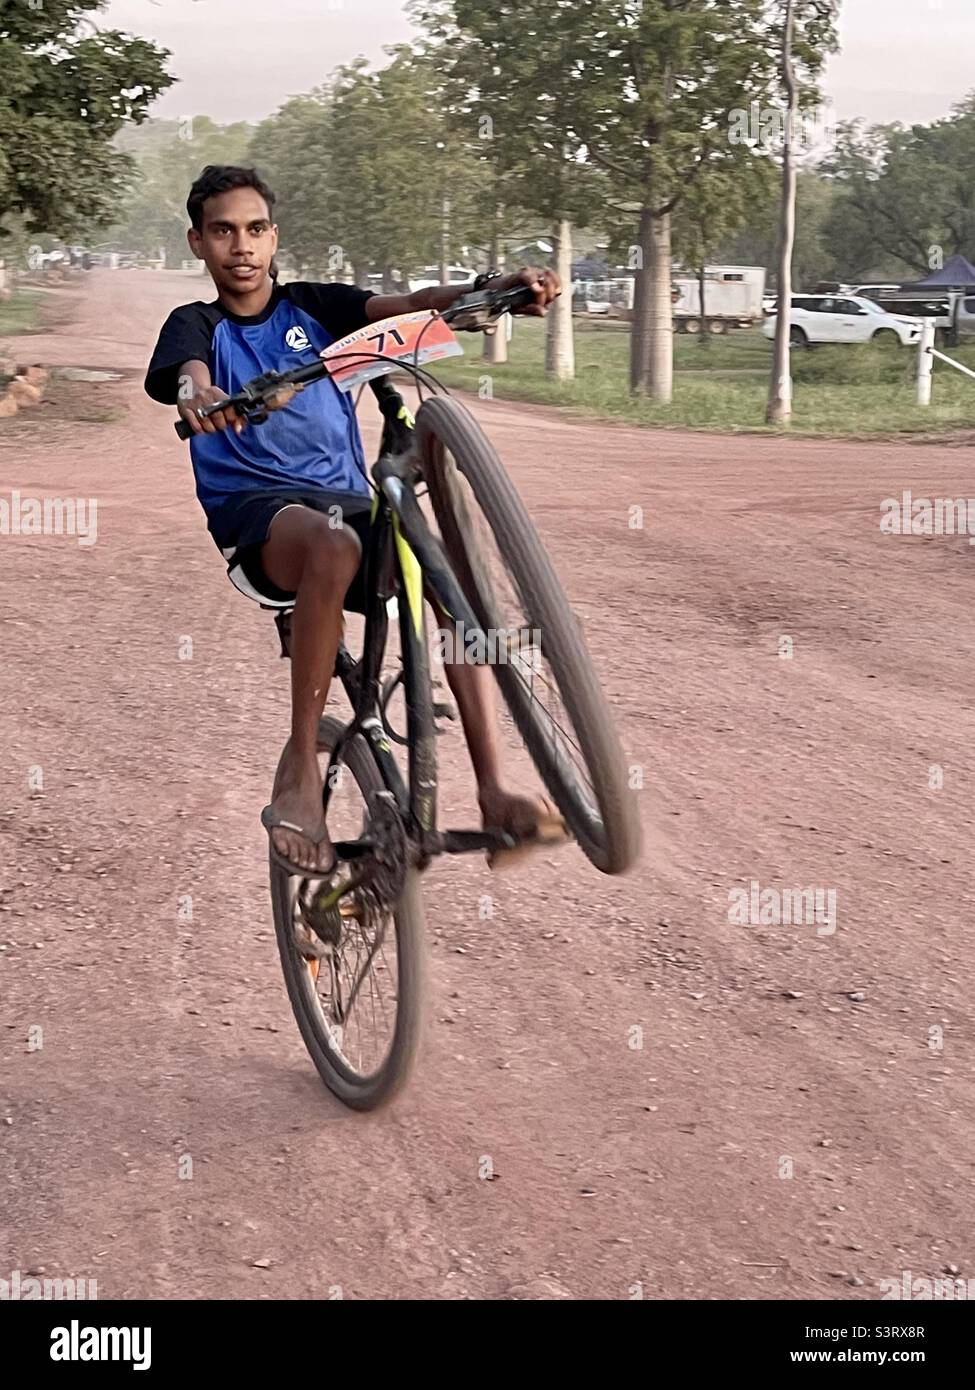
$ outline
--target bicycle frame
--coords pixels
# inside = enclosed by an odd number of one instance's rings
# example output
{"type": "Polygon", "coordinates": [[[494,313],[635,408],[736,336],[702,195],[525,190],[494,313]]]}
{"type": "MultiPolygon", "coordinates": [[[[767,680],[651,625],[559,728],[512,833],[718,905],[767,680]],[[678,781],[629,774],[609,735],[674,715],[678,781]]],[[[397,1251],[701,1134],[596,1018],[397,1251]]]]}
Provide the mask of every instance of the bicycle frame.
{"type": "MultiPolygon", "coordinates": [[[[359,734],[365,738],[387,791],[393,795],[419,865],[439,853],[465,853],[513,844],[503,832],[438,830],[436,735],[424,607],[425,595],[434,598],[442,611],[471,634],[480,635],[480,626],[451,570],[440,543],[428,528],[413,487],[419,475],[413,453],[395,447],[394,419],[410,418],[400,395],[386,380],[373,385],[386,421],[379,456],[372,471],[377,490],[364,560],[367,600],[362,655],[357,661],[340,642],[335,670],[353,707],[353,717],[331,753],[323,791],[323,806],[326,814],[344,744],[359,734]],[[387,645],[389,624],[388,601],[397,592],[403,683],[407,715],[408,783],[404,780],[387,735],[382,667],[387,645]]],[[[337,842],[336,851],[341,859],[354,859],[371,848],[365,840],[337,842]]]]}

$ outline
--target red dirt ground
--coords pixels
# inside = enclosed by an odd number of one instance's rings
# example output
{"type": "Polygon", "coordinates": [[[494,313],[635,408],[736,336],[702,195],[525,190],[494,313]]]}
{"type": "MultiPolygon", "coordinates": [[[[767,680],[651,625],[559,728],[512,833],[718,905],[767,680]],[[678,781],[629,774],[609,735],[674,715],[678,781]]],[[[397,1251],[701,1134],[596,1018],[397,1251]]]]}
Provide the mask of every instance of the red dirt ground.
{"type": "MultiPolygon", "coordinates": [[[[4,751],[0,808],[0,1138],[4,1191],[0,1268],[97,1278],[99,1297],[492,1298],[733,1298],[878,1297],[880,1279],[957,1268],[972,1278],[974,1120],[971,855],[975,725],[971,696],[975,554],[965,539],[882,536],[879,502],[906,487],[927,498],[975,494],[966,448],[729,438],[608,426],[504,402],[473,402],[535,516],[586,626],[632,762],[644,768],[645,859],[628,878],[604,879],[572,847],[503,878],[471,858],[436,864],[425,881],[436,993],[428,1047],[413,1086],[391,1110],[362,1118],[330,1099],[304,1052],[284,993],[268,907],[265,836],[258,821],[287,725],[287,674],[269,618],[229,586],[194,498],[188,457],[166,412],[141,394],[141,372],[163,317],[174,304],[210,293],[196,277],[135,272],[92,273],[61,330],[20,340],[22,359],[122,369],[126,378],[99,393],[123,418],[71,422],[52,405],[0,424],[0,492],[98,498],[98,543],[2,535],[4,659],[0,667],[4,751]],[[730,923],[728,891],[750,885],[836,889],[838,930],[730,923]],[[39,766],[44,793],[29,794],[28,771],[39,766]],[[494,919],[477,914],[483,893],[493,895],[494,919]],[[194,921],[177,917],[189,893],[194,921]],[[478,1178],[483,1155],[498,1176],[478,1178]]],[[[441,740],[446,801],[464,821],[473,801],[459,733],[441,740]]]]}

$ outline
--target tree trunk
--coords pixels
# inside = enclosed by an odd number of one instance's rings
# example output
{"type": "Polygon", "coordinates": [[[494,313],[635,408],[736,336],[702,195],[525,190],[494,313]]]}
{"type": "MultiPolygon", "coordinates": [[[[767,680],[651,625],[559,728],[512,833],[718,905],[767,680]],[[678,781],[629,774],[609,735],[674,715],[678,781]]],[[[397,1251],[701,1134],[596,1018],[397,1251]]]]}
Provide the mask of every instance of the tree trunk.
{"type": "Polygon", "coordinates": [[[707,324],[706,307],[706,255],[702,249],[702,257],[699,269],[699,306],[701,325],[701,334],[700,343],[702,347],[710,347],[710,335],[707,324]]]}
{"type": "Polygon", "coordinates": [[[641,214],[640,249],[643,268],[640,277],[643,282],[634,310],[634,339],[631,349],[631,388],[635,394],[649,395],[656,403],[669,404],[672,398],[673,380],[673,310],[672,297],[671,218],[669,213],[656,214],[646,207],[641,214]]]}
{"type": "Polygon", "coordinates": [[[388,264],[384,264],[382,271],[382,293],[389,294],[393,293],[396,289],[392,266],[388,264]]]}
{"type": "Polygon", "coordinates": [[[546,374],[557,380],[571,380],[575,377],[572,311],[572,254],[571,227],[569,221],[564,218],[559,221],[554,239],[556,261],[555,268],[562,285],[562,294],[549,306],[547,314],[546,374]]]}
{"type": "Polygon", "coordinates": [[[352,262],[352,269],[353,283],[358,286],[364,288],[367,280],[368,272],[368,264],[360,262],[352,262]]]}
{"type": "Polygon", "coordinates": [[[630,359],[630,389],[633,394],[644,391],[648,372],[648,361],[646,352],[647,334],[646,309],[648,277],[648,268],[650,261],[650,231],[652,212],[648,207],[641,210],[638,235],[637,258],[631,326],[630,359]]]}
{"type": "MultiPolygon", "coordinates": [[[[507,336],[508,326],[505,315],[496,326],[493,333],[485,335],[483,356],[485,361],[494,365],[505,364],[508,360],[508,343],[507,336]]],[[[503,270],[505,258],[501,233],[505,210],[499,205],[496,209],[495,217],[493,222],[489,255],[490,259],[489,268],[503,270]]]]}
{"type": "Polygon", "coordinates": [[[782,75],[787,97],[787,113],[783,149],[782,186],[779,231],[779,247],[776,322],[773,355],[773,363],[765,421],[771,424],[789,424],[792,413],[792,389],[790,347],[792,282],[792,264],[795,235],[796,173],[793,155],[793,137],[798,108],[798,90],[791,58],[794,27],[794,0],[786,0],[786,8],[782,48],[782,75]]]}
{"type": "Polygon", "coordinates": [[[671,222],[670,213],[654,216],[651,223],[651,258],[648,297],[649,301],[647,319],[649,334],[648,350],[649,364],[648,381],[650,398],[660,404],[670,404],[673,391],[673,312],[672,289],[671,222]]]}
{"type": "Polygon", "coordinates": [[[445,191],[441,201],[441,216],[439,250],[439,263],[438,272],[440,283],[445,284],[449,283],[449,265],[450,261],[449,244],[450,220],[450,200],[445,191]]]}

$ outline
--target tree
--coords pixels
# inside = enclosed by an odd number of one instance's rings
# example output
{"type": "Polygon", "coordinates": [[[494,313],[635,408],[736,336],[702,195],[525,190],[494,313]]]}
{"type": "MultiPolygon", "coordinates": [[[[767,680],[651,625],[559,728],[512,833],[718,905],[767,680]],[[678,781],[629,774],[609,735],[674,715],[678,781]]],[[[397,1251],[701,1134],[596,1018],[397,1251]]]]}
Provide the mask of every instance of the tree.
{"type": "Polygon", "coordinates": [[[190,187],[205,166],[211,163],[239,164],[245,162],[253,127],[243,122],[221,127],[207,116],[182,118],[178,121],[148,122],[140,133],[145,139],[120,141],[136,159],[136,170],[131,188],[117,220],[109,229],[109,235],[126,249],[156,255],[161,247],[169,264],[177,264],[190,255],[185,234],[189,223],[186,207],[190,187]]]}
{"type": "Polygon", "coordinates": [[[630,213],[637,223],[630,260],[637,273],[631,352],[631,388],[667,402],[672,394],[671,217],[693,185],[717,198],[722,184],[716,177],[762,157],[750,142],[731,139],[733,119],[741,107],[770,97],[775,90],[776,44],[766,0],[427,0],[439,12],[462,22],[463,37],[474,34],[494,60],[480,63],[479,89],[512,94],[512,110],[518,111],[518,92],[532,99],[534,116],[523,120],[519,134],[529,153],[536,149],[535,122],[547,119],[559,134],[558,149],[568,148],[567,169],[575,176],[591,168],[603,173],[615,206],[630,213]]]}
{"type": "Polygon", "coordinates": [[[708,0],[649,0],[639,5],[616,0],[578,6],[568,58],[574,77],[567,99],[567,118],[590,159],[610,176],[616,198],[637,210],[631,258],[636,274],[630,372],[631,389],[665,403],[671,399],[673,364],[672,272],[671,263],[672,217],[694,188],[699,215],[720,198],[725,176],[758,157],[750,145],[730,139],[734,111],[768,89],[771,68],[760,0],[733,0],[721,5],[708,0]]]}
{"type": "Polygon", "coordinates": [[[333,137],[332,106],[329,91],[325,88],[291,99],[255,129],[248,152],[248,161],[255,164],[276,195],[275,215],[280,227],[280,258],[292,262],[297,278],[334,276],[344,271],[344,256],[329,255],[328,242],[333,206],[329,171],[333,137]]]}
{"type": "MultiPolygon", "coordinates": [[[[796,229],[793,259],[793,278],[795,284],[811,290],[819,280],[848,280],[850,259],[853,249],[826,230],[837,195],[835,184],[814,167],[797,171],[796,229]]],[[[775,183],[750,200],[747,222],[718,239],[711,253],[716,262],[759,265],[771,268],[770,285],[774,285],[781,185],[775,183]]]]}
{"type": "Polygon", "coordinates": [[[787,424],[791,420],[792,394],[790,351],[793,253],[795,233],[797,178],[794,147],[801,97],[798,67],[803,62],[808,73],[817,67],[824,49],[835,43],[834,29],[836,5],[833,0],[774,0],[773,11],[780,9],[781,57],[781,76],[785,99],[782,150],[782,192],[778,235],[777,308],[772,368],[766,414],[767,423],[787,424]]]}
{"type": "Polygon", "coordinates": [[[127,122],[143,122],[150,104],[174,79],[165,71],[166,50],[116,30],[98,30],[87,17],[103,8],[106,0],[0,0],[0,69],[4,73],[4,99],[0,109],[0,235],[9,214],[22,215],[29,232],[47,232],[68,236],[86,223],[104,224],[112,218],[132,173],[131,160],[111,147],[114,134],[127,122]]]}
{"type": "Polygon", "coordinates": [[[437,234],[439,209],[429,197],[420,201],[413,190],[420,158],[429,178],[431,161],[436,159],[435,123],[419,90],[408,96],[405,56],[398,72],[372,73],[363,58],[339,70],[332,86],[332,148],[328,170],[333,201],[328,227],[330,240],[340,245],[353,268],[355,281],[361,284],[372,265],[385,268],[411,265],[433,256],[437,234]],[[409,169],[409,149],[413,147],[415,163],[409,169]]]}
{"type": "MultiPolygon", "coordinates": [[[[427,37],[426,56],[442,75],[442,98],[452,124],[484,170],[480,183],[493,190],[493,207],[474,201],[494,230],[493,245],[501,244],[505,221],[523,221],[525,214],[542,220],[553,243],[553,259],[566,291],[549,309],[546,328],[546,372],[556,379],[568,379],[574,375],[571,299],[572,226],[585,226],[597,207],[595,170],[579,159],[577,146],[567,137],[549,63],[539,61],[546,56],[525,30],[526,9],[508,0],[415,0],[410,11],[424,28],[427,37]]],[[[492,347],[494,361],[501,355],[492,347]]]]}
{"type": "Polygon", "coordinates": [[[329,274],[341,274],[348,263],[356,283],[363,283],[373,266],[381,273],[386,291],[401,286],[412,273],[442,257],[445,230],[448,244],[467,241],[471,155],[451,138],[437,94],[438,78],[432,68],[403,45],[389,50],[391,62],[376,72],[361,58],[336,70],[322,90],[290,102],[258,128],[251,152],[279,196],[283,239],[302,265],[327,266],[329,274]],[[445,229],[445,202],[449,203],[449,223],[445,229]]]}
{"type": "Polygon", "coordinates": [[[799,107],[799,93],[793,61],[793,51],[795,28],[795,0],[784,0],[785,8],[782,30],[782,77],[786,98],[786,116],[782,158],[782,190],[778,237],[777,292],[777,308],[773,350],[773,361],[766,412],[767,423],[787,423],[791,420],[792,390],[790,352],[792,278],[796,201],[796,174],[793,151],[793,134],[799,107]]]}
{"type": "MultiPolygon", "coordinates": [[[[508,245],[537,235],[537,225],[518,203],[518,173],[499,157],[500,146],[493,116],[486,113],[477,97],[477,84],[466,61],[470,52],[461,53],[451,17],[445,26],[440,12],[446,8],[437,0],[432,5],[414,4],[409,7],[413,15],[428,25],[427,43],[421,43],[415,56],[427,71],[431,101],[443,120],[437,144],[436,180],[431,191],[441,209],[439,278],[445,280],[451,244],[464,246],[467,259],[481,268],[505,269],[508,245]]],[[[507,337],[502,324],[482,335],[484,359],[496,365],[507,360],[507,337]]]]}
{"type": "Polygon", "coordinates": [[[898,125],[864,126],[862,122],[846,122],[840,127],[835,152],[823,167],[836,188],[835,203],[825,231],[828,238],[849,249],[851,278],[866,278],[883,265],[899,279],[906,274],[925,275],[955,253],[971,255],[975,246],[975,91],[942,120],[905,129],[898,125]]]}

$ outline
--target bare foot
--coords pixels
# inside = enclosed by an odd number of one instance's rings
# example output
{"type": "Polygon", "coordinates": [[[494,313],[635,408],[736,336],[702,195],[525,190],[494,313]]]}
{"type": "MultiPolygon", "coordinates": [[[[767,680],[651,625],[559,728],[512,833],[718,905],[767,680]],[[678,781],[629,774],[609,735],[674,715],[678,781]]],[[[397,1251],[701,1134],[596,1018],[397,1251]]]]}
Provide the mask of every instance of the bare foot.
{"type": "Polygon", "coordinates": [[[558,812],[543,797],[523,795],[511,792],[500,786],[480,788],[478,799],[484,829],[502,830],[513,836],[516,840],[531,839],[538,835],[541,829],[549,825],[554,817],[558,819],[558,812]]]}
{"type": "Polygon", "coordinates": [[[313,755],[307,760],[296,757],[288,751],[279,770],[271,805],[276,817],[300,827],[307,834],[277,826],[271,830],[272,841],[279,853],[311,873],[327,873],[334,867],[335,857],[331,840],[326,831],[322,811],[322,783],[317,758],[313,755]],[[317,844],[307,837],[312,836],[317,840],[320,834],[323,838],[317,844]]]}

